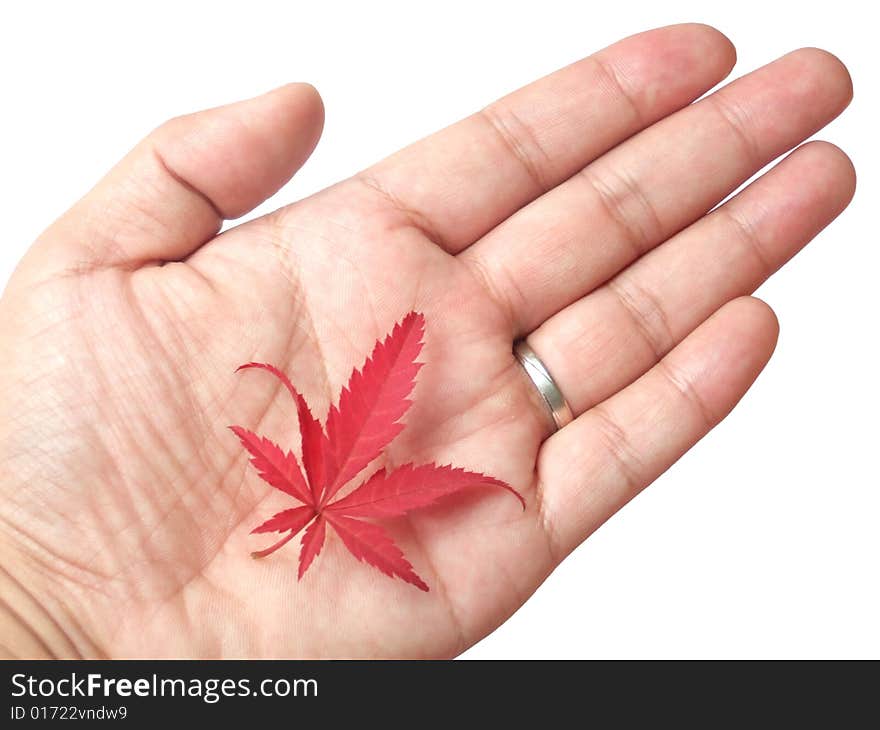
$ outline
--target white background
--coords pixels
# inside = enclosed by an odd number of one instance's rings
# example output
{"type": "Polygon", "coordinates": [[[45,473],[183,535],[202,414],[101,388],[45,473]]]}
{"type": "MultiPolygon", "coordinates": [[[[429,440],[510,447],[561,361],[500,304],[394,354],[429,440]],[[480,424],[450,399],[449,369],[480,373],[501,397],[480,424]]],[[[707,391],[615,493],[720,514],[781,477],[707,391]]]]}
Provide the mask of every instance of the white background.
{"type": "Polygon", "coordinates": [[[758,293],[776,309],[783,326],[777,354],[736,412],[667,474],[583,545],[509,622],[465,655],[471,658],[702,657],[880,657],[880,478],[878,474],[878,295],[878,150],[874,133],[880,116],[880,65],[869,2],[798,3],[610,2],[450,3],[219,2],[36,2],[3,4],[1,14],[0,198],[4,225],[0,253],[1,284],[31,240],[137,140],[166,117],[262,92],[290,80],[310,80],[322,92],[328,115],[323,141],[303,171],[260,212],[303,196],[468,113],[508,91],[632,32],[687,19],[711,23],[731,37],[740,52],[734,77],[801,45],[818,45],[834,51],[850,66],[857,96],[847,113],[819,135],[842,146],[854,160],[860,176],[856,200],[843,216],[758,293]]]}

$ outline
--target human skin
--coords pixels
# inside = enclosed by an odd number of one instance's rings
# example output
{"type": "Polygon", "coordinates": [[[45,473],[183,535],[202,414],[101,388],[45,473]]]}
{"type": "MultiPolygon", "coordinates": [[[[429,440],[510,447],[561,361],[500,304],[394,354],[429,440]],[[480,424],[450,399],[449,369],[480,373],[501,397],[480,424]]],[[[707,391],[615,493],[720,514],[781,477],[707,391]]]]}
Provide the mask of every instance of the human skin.
{"type": "Polygon", "coordinates": [[[715,29],[688,23],[635,35],[526,87],[345,181],[217,236],[222,220],[239,217],[280,188],[304,162],[320,138],[324,109],[314,88],[294,83],[257,98],[171,120],[154,131],[32,245],[9,282],[0,306],[0,644],[8,656],[191,657],[449,657],[466,649],[511,616],[570,551],[674,462],[734,407],[771,356],[779,328],[770,307],[748,295],[840,213],[852,198],[856,177],[846,154],[824,141],[803,145],[725,204],[707,213],[756,171],[811,136],[846,108],[853,90],[842,62],[820,49],[800,49],[690,104],[725,78],[736,61],[732,44],[715,29]],[[353,367],[360,366],[375,340],[413,308],[425,314],[428,330],[412,407],[384,463],[446,462],[503,478],[526,497],[526,511],[501,490],[479,490],[384,524],[432,590],[427,594],[356,561],[332,535],[306,577],[296,581],[297,540],[260,562],[248,554],[272,541],[248,531],[291,501],[258,479],[228,424],[242,424],[297,450],[299,442],[293,405],[274,380],[262,373],[233,373],[250,359],[272,362],[288,373],[322,418],[353,367]],[[512,341],[525,336],[553,373],[577,418],[558,433],[511,352],[512,341]]]}

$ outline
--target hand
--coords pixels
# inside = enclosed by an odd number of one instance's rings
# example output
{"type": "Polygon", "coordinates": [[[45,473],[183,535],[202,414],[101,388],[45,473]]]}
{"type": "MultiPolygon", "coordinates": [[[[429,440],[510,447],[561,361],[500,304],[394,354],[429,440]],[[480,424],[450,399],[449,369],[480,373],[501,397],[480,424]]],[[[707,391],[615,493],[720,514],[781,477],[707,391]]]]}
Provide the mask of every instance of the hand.
{"type": "Polygon", "coordinates": [[[320,134],[324,111],[315,89],[296,83],[254,99],[172,120],[158,128],[34,244],[10,281],[0,304],[0,641],[11,655],[115,656],[452,656],[470,646],[511,615],[564,557],[723,418],[748,388],[772,353],[778,326],[768,305],[746,296],[842,211],[853,194],[854,173],[847,156],[828,143],[805,144],[723,206],[705,214],[756,171],[827,124],[852,97],[848,72],[836,58],[815,48],[796,51],[689,106],[730,72],[736,56],[726,37],[706,26],[682,24],[634,36],[510,95],[483,110],[320,193],[217,235],[222,221],[242,215],[280,188],[309,155],[320,134]],[[244,424],[292,448],[298,443],[293,406],[271,378],[233,371],[251,359],[274,362],[290,375],[322,417],[354,366],[360,366],[375,340],[411,308],[424,312],[429,327],[414,402],[389,461],[448,462],[503,478],[525,495],[526,512],[504,492],[487,490],[388,524],[396,540],[432,590],[428,595],[359,563],[333,537],[303,581],[296,582],[296,542],[260,562],[248,553],[267,544],[247,532],[287,502],[257,478],[227,424],[244,424]],[[524,335],[555,376],[577,419],[553,434],[547,412],[511,352],[511,342],[524,335]]]}

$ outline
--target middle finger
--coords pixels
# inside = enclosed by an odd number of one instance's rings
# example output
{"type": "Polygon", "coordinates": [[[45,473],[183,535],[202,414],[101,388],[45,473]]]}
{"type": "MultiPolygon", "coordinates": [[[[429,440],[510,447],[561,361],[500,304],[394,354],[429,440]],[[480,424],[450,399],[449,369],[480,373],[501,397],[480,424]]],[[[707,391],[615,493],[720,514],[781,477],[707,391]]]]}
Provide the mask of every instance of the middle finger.
{"type": "Polygon", "coordinates": [[[851,97],[851,82],[845,66],[832,55],[817,49],[799,49],[737,80],[704,99],[658,123],[625,142],[508,219],[458,257],[479,276],[509,314],[514,334],[527,333],[558,311],[597,287],[631,262],[705,213],[756,171],[827,124],[844,109],[851,97]]]}

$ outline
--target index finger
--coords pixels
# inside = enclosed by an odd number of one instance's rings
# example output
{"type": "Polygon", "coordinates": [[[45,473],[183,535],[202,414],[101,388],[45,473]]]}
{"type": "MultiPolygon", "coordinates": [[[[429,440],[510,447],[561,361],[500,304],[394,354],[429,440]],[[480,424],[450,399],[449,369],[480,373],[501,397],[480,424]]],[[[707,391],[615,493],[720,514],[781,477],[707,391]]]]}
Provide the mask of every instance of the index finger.
{"type": "Polygon", "coordinates": [[[356,175],[354,179],[367,185],[399,211],[402,224],[418,228],[451,253],[456,254],[521,207],[563,181],[619,142],[694,100],[727,76],[735,62],[735,51],[729,40],[716,29],[700,24],[682,24],[648,31],[625,39],[506,96],[469,117],[410,146],[356,175]]]}

